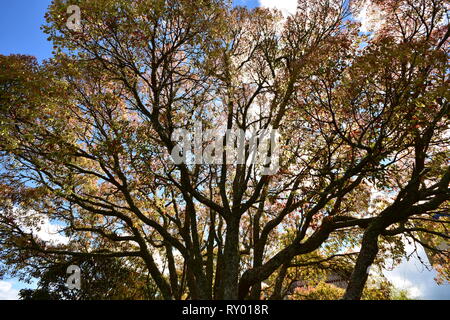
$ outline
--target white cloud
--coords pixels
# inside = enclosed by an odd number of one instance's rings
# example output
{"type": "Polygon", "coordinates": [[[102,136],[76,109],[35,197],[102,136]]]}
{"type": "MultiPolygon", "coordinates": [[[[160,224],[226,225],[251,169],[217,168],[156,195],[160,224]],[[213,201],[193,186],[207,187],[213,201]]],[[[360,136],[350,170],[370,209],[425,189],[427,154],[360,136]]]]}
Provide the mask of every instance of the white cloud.
{"type": "MultiPolygon", "coordinates": [[[[383,272],[387,279],[392,282],[395,287],[399,289],[406,289],[412,298],[421,299],[429,299],[446,300],[450,299],[450,284],[442,285],[438,285],[434,280],[437,275],[436,271],[433,269],[429,270],[422,264],[420,260],[424,261],[426,264],[428,260],[425,252],[421,246],[418,246],[417,255],[412,255],[408,261],[405,257],[402,261],[394,270],[383,272]]],[[[413,245],[406,244],[405,249],[408,254],[412,252],[414,249],[413,245]]]]}
{"type": "Polygon", "coordinates": [[[44,241],[50,241],[57,244],[67,244],[69,241],[69,239],[59,233],[60,229],[59,225],[52,224],[47,217],[44,217],[37,228],[34,231],[35,235],[44,241]]]}
{"type": "Polygon", "coordinates": [[[370,0],[365,0],[355,14],[354,18],[361,23],[360,31],[366,33],[371,32],[375,32],[381,28],[383,24],[384,20],[383,14],[380,8],[370,0]]]}
{"type": "Polygon", "coordinates": [[[18,300],[18,295],[19,291],[13,288],[13,287],[12,283],[5,281],[0,281],[0,300],[18,300]]]}
{"type": "Polygon", "coordinates": [[[393,284],[395,288],[402,290],[407,290],[408,294],[408,296],[414,299],[422,298],[423,297],[423,293],[421,289],[413,284],[410,280],[399,275],[397,275],[393,274],[388,276],[389,281],[393,284]]]}
{"type": "Polygon", "coordinates": [[[22,227],[25,232],[31,233],[35,236],[42,240],[47,242],[51,242],[55,244],[66,244],[69,242],[69,238],[65,237],[60,232],[62,227],[53,223],[50,220],[47,215],[40,214],[33,210],[31,210],[24,212],[18,208],[14,208],[15,212],[16,220],[22,227]]]}
{"type": "Polygon", "coordinates": [[[286,16],[289,14],[295,14],[295,13],[297,9],[297,0],[259,0],[260,5],[264,7],[270,8],[274,8],[279,10],[284,14],[282,15],[286,16]]]}

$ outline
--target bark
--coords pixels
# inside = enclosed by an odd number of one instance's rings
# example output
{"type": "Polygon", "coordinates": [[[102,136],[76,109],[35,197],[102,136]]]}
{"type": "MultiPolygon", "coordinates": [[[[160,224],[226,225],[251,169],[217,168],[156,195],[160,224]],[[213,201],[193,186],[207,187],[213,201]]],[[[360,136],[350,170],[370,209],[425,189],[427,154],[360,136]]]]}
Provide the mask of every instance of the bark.
{"type": "Polygon", "coordinates": [[[165,245],[167,255],[169,271],[170,279],[170,283],[174,297],[178,297],[180,292],[178,282],[178,276],[177,271],[175,266],[175,262],[172,250],[172,246],[168,244],[165,245]]]}
{"type": "MultiPolygon", "coordinates": [[[[263,260],[264,247],[258,240],[258,244],[254,247],[254,255],[253,268],[261,267],[263,260]]],[[[261,291],[261,281],[259,281],[252,286],[251,292],[249,298],[253,300],[255,300],[260,299],[261,291]]]]}
{"type": "Polygon", "coordinates": [[[282,289],[283,291],[283,283],[287,273],[288,268],[288,264],[283,264],[281,268],[280,269],[278,277],[277,277],[275,285],[273,294],[271,295],[270,300],[282,300],[283,298],[282,289]]]}
{"type": "Polygon", "coordinates": [[[216,273],[214,281],[214,289],[213,287],[214,295],[214,299],[217,300],[222,300],[223,298],[223,287],[222,283],[223,275],[223,255],[220,248],[219,247],[218,257],[217,255],[216,273]]]}
{"type": "Polygon", "coordinates": [[[215,222],[216,216],[211,209],[210,216],[210,223],[207,244],[208,242],[207,249],[207,256],[205,272],[206,274],[206,280],[208,288],[208,293],[209,299],[212,299],[213,289],[212,291],[213,286],[214,270],[214,244],[215,238],[214,240],[215,230],[215,222]]]}
{"type": "Polygon", "coordinates": [[[214,290],[214,299],[219,300],[223,300],[223,287],[222,283],[223,275],[223,265],[224,267],[223,250],[222,232],[223,222],[223,218],[219,215],[218,229],[216,234],[217,248],[217,257],[215,274],[214,285],[213,292],[214,290]]]}
{"type": "MultiPolygon", "coordinates": [[[[266,183],[262,193],[261,200],[259,205],[258,210],[255,215],[253,223],[253,242],[254,250],[253,269],[261,266],[263,262],[263,258],[265,245],[267,240],[267,236],[260,238],[261,229],[260,224],[261,217],[263,213],[265,200],[267,196],[268,186],[266,183]]],[[[261,293],[261,280],[252,286],[249,298],[253,300],[260,299],[261,293]]]]}
{"type": "Polygon", "coordinates": [[[186,275],[188,287],[189,289],[190,299],[194,300],[198,300],[199,298],[199,291],[198,286],[191,268],[189,265],[189,263],[187,263],[186,275]]]}
{"type": "Polygon", "coordinates": [[[368,230],[363,237],[361,249],[357,259],[355,267],[352,273],[350,281],[345,293],[343,297],[344,300],[360,300],[368,277],[369,272],[369,268],[374,261],[378,252],[378,238],[379,232],[376,230],[368,230]]]}
{"type": "Polygon", "coordinates": [[[239,217],[230,217],[227,222],[226,236],[223,259],[224,259],[223,277],[222,282],[224,294],[223,297],[226,300],[234,300],[238,299],[238,284],[239,262],[240,258],[239,253],[239,217]]]}
{"type": "Polygon", "coordinates": [[[145,262],[150,274],[154,280],[165,300],[173,300],[174,298],[169,283],[165,280],[163,276],[160,272],[158,268],[151,255],[144,251],[143,254],[143,258],[145,262]]]}

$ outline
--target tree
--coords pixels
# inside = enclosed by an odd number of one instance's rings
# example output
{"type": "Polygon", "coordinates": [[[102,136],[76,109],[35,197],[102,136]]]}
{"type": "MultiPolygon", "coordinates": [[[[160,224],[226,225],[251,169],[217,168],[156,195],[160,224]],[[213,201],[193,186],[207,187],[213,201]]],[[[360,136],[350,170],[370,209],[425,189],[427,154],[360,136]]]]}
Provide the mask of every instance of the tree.
{"type": "MultiPolygon", "coordinates": [[[[384,263],[379,251],[397,258],[403,253],[400,235],[408,235],[418,242],[417,232],[446,238],[445,219],[430,222],[425,216],[445,210],[450,198],[448,158],[448,27],[444,25],[445,1],[423,1],[426,8],[432,5],[433,19],[426,18],[415,31],[401,29],[411,15],[398,15],[403,41],[388,28],[372,39],[358,33],[358,24],[350,19],[351,8],[345,0],[300,0],[298,13],[285,19],[279,12],[260,8],[255,9],[233,8],[228,1],[206,0],[74,1],[82,10],[81,30],[72,31],[66,25],[68,1],[54,0],[48,11],[45,29],[55,45],[55,57],[41,66],[27,56],[1,56],[0,141],[2,159],[0,205],[1,258],[12,273],[39,267],[42,261],[59,257],[141,259],[164,299],[215,299],[260,298],[263,280],[282,284],[289,270],[313,256],[312,264],[355,256],[354,250],[362,243],[346,298],[359,298],[366,281],[367,265],[384,263]],[[280,140],[268,143],[272,147],[260,151],[270,162],[250,162],[253,155],[249,136],[245,135],[244,163],[233,163],[228,147],[243,142],[219,132],[213,154],[221,160],[212,165],[187,161],[197,150],[176,149],[178,128],[194,134],[199,124],[206,129],[217,128],[258,132],[271,128],[280,132],[280,140]],[[44,242],[29,230],[43,217],[56,221],[69,241],[65,244],[44,242]],[[370,199],[376,188],[397,200],[374,205],[370,199]],[[264,174],[278,159],[278,171],[264,174]],[[182,156],[186,161],[178,163],[170,155],[182,156]]],[[[375,1],[381,5],[396,7],[393,1],[375,1]]],[[[414,11],[414,5],[405,0],[404,7],[414,11]]],[[[206,137],[202,146],[205,153],[208,146],[206,137]]]]}
{"type": "Polygon", "coordinates": [[[158,299],[158,291],[154,284],[145,273],[140,272],[139,269],[135,270],[125,265],[120,259],[114,258],[99,258],[79,259],[76,258],[69,261],[59,261],[50,265],[41,273],[33,274],[39,281],[36,289],[22,289],[19,293],[21,299],[26,300],[114,300],[118,299],[125,300],[158,299]],[[69,289],[66,285],[68,277],[67,270],[70,265],[76,265],[80,267],[81,273],[81,282],[80,289],[69,289]]]}
{"type": "MultiPolygon", "coordinates": [[[[410,125],[410,141],[405,145],[409,150],[409,154],[404,161],[394,165],[393,170],[402,170],[402,176],[389,186],[382,186],[387,190],[396,192],[392,203],[379,213],[369,224],[364,232],[361,248],[349,286],[344,297],[346,299],[360,299],[368,273],[367,271],[378,253],[378,237],[403,234],[426,247],[439,252],[438,248],[428,245],[419,239],[422,235],[434,236],[448,241],[450,236],[446,227],[448,219],[437,220],[429,217],[441,212],[448,212],[450,172],[448,164],[449,152],[448,129],[449,102],[448,89],[448,39],[450,32],[448,25],[442,24],[442,17],[448,14],[443,3],[423,0],[418,2],[404,1],[377,1],[383,8],[389,22],[385,25],[386,30],[375,41],[383,52],[378,51],[382,60],[387,55],[396,54],[399,58],[397,64],[391,65],[390,76],[396,70],[399,78],[391,80],[393,84],[403,86],[393,96],[404,109],[410,125]],[[423,229],[424,223],[429,225],[423,229]]],[[[448,256],[448,248],[443,250],[448,256]]]]}

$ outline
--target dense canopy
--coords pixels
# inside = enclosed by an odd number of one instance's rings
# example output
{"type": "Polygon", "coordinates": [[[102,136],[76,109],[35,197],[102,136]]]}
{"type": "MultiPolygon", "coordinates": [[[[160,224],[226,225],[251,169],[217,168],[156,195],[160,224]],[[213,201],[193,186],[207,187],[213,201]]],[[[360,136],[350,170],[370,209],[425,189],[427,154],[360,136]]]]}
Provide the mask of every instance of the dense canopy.
{"type": "MultiPolygon", "coordinates": [[[[361,299],[370,269],[386,268],[401,261],[406,243],[424,246],[436,259],[442,280],[448,279],[448,239],[450,180],[448,1],[442,0],[369,0],[379,14],[369,33],[360,32],[360,24],[356,19],[364,1],[324,0],[299,0],[297,13],[286,17],[274,9],[234,7],[226,0],[54,0],[49,8],[44,29],[55,46],[53,58],[39,65],[33,57],[20,55],[0,56],[0,246],[1,274],[37,276],[75,259],[91,267],[93,259],[114,259],[116,268],[127,268],[131,278],[146,279],[156,288],[151,298],[178,299],[237,299],[269,297],[279,300],[288,294],[292,281],[320,281],[329,270],[345,271],[349,281],[346,291],[332,291],[335,298],[361,299]],[[213,153],[222,160],[217,163],[175,162],[171,155],[178,142],[173,137],[180,128],[194,135],[200,124],[203,129],[217,130],[214,138],[219,138],[213,153]],[[251,162],[250,133],[270,128],[280,133],[263,152],[269,163],[251,162]],[[227,144],[237,146],[239,138],[223,134],[225,130],[243,130],[244,162],[233,161],[227,144]],[[35,229],[45,221],[52,223],[61,234],[56,242],[38,236],[35,229]],[[81,28],[73,30],[67,27],[68,5],[80,6],[81,28]],[[274,172],[263,171],[275,161],[279,164],[274,172]]],[[[208,148],[208,138],[200,142],[200,154],[208,148]]],[[[146,298],[150,295],[123,293],[127,297],[146,298]]],[[[183,150],[185,160],[199,151],[183,150]]]]}

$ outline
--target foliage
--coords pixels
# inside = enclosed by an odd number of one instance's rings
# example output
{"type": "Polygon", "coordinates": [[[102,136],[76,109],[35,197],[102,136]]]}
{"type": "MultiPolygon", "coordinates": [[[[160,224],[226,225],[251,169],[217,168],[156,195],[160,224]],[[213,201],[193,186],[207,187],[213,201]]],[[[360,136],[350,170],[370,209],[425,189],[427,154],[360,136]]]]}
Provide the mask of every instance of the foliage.
{"type": "Polygon", "coordinates": [[[22,289],[19,294],[22,300],[125,300],[158,299],[158,294],[156,288],[150,279],[137,270],[133,270],[129,267],[124,266],[123,260],[115,259],[107,259],[92,258],[84,260],[76,259],[69,261],[62,261],[51,265],[39,274],[34,275],[39,281],[36,289],[22,289]],[[68,278],[67,269],[70,265],[76,265],[80,267],[81,271],[81,286],[80,290],[67,288],[66,283],[68,278]]]}
{"type": "Polygon", "coordinates": [[[331,284],[328,284],[324,282],[320,282],[314,287],[301,288],[297,288],[292,296],[291,294],[291,299],[298,300],[339,300],[344,294],[345,290],[337,287],[331,284]]]}
{"type": "MultiPolygon", "coordinates": [[[[59,259],[117,258],[142,263],[142,274],[149,274],[163,299],[212,299],[261,298],[263,281],[274,298],[286,290],[289,280],[320,277],[324,267],[344,268],[351,276],[345,299],[362,298],[369,266],[383,267],[388,259],[398,263],[404,255],[404,237],[448,257],[448,250],[438,248],[440,242],[448,240],[450,190],[449,143],[448,3],[442,0],[373,0],[385,17],[377,31],[369,35],[359,33],[359,24],[351,18],[360,0],[300,0],[298,13],[285,19],[277,10],[234,8],[228,0],[98,0],[54,0],[49,8],[44,29],[55,46],[53,58],[40,65],[31,56],[0,56],[0,258],[4,265],[0,273],[26,277],[59,259]],[[206,129],[218,128],[215,135],[226,142],[225,129],[258,130],[271,127],[279,131],[279,171],[270,175],[262,175],[267,164],[176,164],[170,156],[177,142],[171,139],[179,128],[194,133],[199,122],[206,129]],[[68,2],[82,8],[81,30],[73,31],[66,27],[68,2]],[[65,241],[53,241],[39,237],[39,227],[50,222],[65,241]]],[[[448,259],[439,268],[442,275],[448,274],[448,259]]],[[[227,160],[228,148],[222,148],[221,157],[227,160]]],[[[251,159],[248,148],[244,159],[251,159]]],[[[266,154],[274,162],[270,149],[266,154]]]]}

